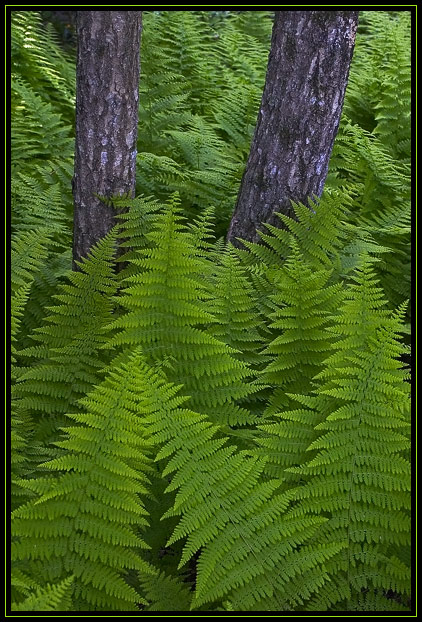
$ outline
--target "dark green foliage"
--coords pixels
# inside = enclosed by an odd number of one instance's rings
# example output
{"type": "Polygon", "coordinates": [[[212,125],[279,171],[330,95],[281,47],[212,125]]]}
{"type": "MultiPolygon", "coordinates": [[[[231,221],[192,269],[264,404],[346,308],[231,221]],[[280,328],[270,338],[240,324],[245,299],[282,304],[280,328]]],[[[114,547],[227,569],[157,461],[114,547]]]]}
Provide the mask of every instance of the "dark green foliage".
{"type": "Polygon", "coordinates": [[[12,82],[13,108],[12,139],[12,155],[14,167],[20,170],[29,170],[30,168],[48,161],[50,166],[55,167],[55,158],[72,157],[73,147],[73,142],[69,136],[68,128],[64,126],[60,114],[55,113],[52,104],[46,102],[21,80],[17,78],[12,82]],[[30,131],[26,129],[29,125],[30,131]]]}
{"type": "Polygon", "coordinates": [[[51,102],[56,110],[66,111],[68,115],[72,118],[75,99],[75,67],[72,58],[62,51],[59,45],[58,40],[51,25],[44,27],[39,13],[32,11],[12,11],[12,73],[22,78],[38,91],[42,91],[43,97],[46,101],[51,102]]]}
{"type": "Polygon", "coordinates": [[[33,422],[33,451],[37,454],[51,439],[55,439],[60,427],[64,422],[63,415],[76,404],[77,400],[90,390],[101,378],[101,369],[107,360],[101,348],[106,340],[104,328],[111,320],[113,307],[111,298],[117,287],[112,261],[114,253],[115,236],[111,232],[92,251],[90,256],[81,262],[81,272],[67,272],[67,283],[61,285],[58,293],[54,295],[55,306],[49,308],[50,315],[44,320],[44,325],[33,332],[31,336],[32,345],[18,352],[22,367],[14,391],[14,397],[21,411],[29,414],[33,422]]]}
{"type": "MultiPolygon", "coordinates": [[[[57,245],[56,249],[62,247],[67,248],[70,242],[69,228],[71,220],[68,215],[66,197],[62,195],[61,183],[50,184],[47,180],[35,178],[22,173],[17,173],[12,180],[12,223],[14,232],[31,230],[40,228],[51,233],[57,245]]],[[[45,169],[38,168],[39,173],[44,174],[45,169]]]]}
{"type": "Polygon", "coordinates": [[[12,290],[15,293],[24,286],[29,284],[33,281],[34,276],[43,264],[48,254],[49,237],[45,230],[39,228],[27,232],[23,231],[13,236],[12,241],[12,257],[13,261],[11,278],[12,290]]]}
{"type": "Polygon", "coordinates": [[[189,586],[176,577],[167,576],[163,572],[158,575],[146,575],[142,576],[141,583],[144,595],[149,604],[145,608],[146,611],[159,611],[163,612],[180,611],[189,611],[192,599],[192,593],[189,586]]]}
{"type": "Polygon", "coordinates": [[[74,84],[75,68],[73,59],[61,50],[52,29],[43,27],[39,13],[32,11],[12,11],[11,66],[11,126],[12,202],[12,221],[13,237],[25,233],[39,237],[33,245],[27,237],[23,255],[35,255],[39,264],[39,269],[35,274],[21,324],[21,348],[29,345],[28,336],[31,331],[40,325],[47,312],[46,307],[53,303],[52,297],[64,271],[71,268],[70,252],[72,229],[72,196],[70,182],[73,171],[73,152],[74,84]],[[47,241],[43,251],[38,256],[36,246],[47,241]]]}
{"type": "Polygon", "coordinates": [[[383,286],[393,307],[402,303],[410,294],[410,108],[411,95],[410,72],[410,13],[404,10],[393,18],[386,12],[372,12],[364,13],[365,36],[358,38],[345,101],[344,118],[336,141],[330,166],[331,172],[336,174],[335,184],[349,184],[355,196],[352,208],[353,223],[363,228],[373,236],[376,242],[390,249],[391,253],[385,256],[377,268],[383,286]]]}
{"type": "Polygon", "coordinates": [[[270,45],[271,22],[268,16],[247,11],[244,16],[233,14],[220,23],[218,32],[214,29],[205,11],[162,11],[145,13],[141,51],[140,112],[140,126],[144,130],[139,136],[137,188],[139,192],[165,200],[170,192],[178,190],[185,210],[191,214],[213,204],[217,209],[217,231],[219,235],[225,234],[248,152],[265,77],[266,56],[270,45]],[[248,22],[248,35],[244,23],[248,22]]]}
{"type": "Polygon", "coordinates": [[[408,334],[410,283],[410,134],[409,13],[363,12],[342,121],[323,197],[308,207],[294,204],[295,219],[280,215],[281,228],[263,225],[259,244],[245,242],[241,250],[225,244],[224,238],[248,152],[264,81],[272,18],[269,11],[144,11],[136,199],[113,198],[118,225],[82,261],[79,272],[71,272],[74,60],[35,11],[12,11],[12,289],[11,312],[12,406],[10,418],[12,454],[12,608],[14,612],[198,612],[407,612],[410,607],[410,454],[409,375],[402,362],[410,351],[400,337],[408,334]]]}
{"type": "Polygon", "coordinates": [[[69,232],[70,220],[67,214],[67,197],[62,195],[62,184],[52,183],[18,172],[12,180],[12,225],[13,229],[12,242],[12,285],[25,279],[25,274],[30,262],[33,279],[21,322],[19,339],[21,347],[29,346],[30,342],[29,336],[33,329],[39,327],[48,312],[48,307],[54,302],[52,297],[56,291],[56,287],[70,267],[70,253],[71,237],[69,232]]]}

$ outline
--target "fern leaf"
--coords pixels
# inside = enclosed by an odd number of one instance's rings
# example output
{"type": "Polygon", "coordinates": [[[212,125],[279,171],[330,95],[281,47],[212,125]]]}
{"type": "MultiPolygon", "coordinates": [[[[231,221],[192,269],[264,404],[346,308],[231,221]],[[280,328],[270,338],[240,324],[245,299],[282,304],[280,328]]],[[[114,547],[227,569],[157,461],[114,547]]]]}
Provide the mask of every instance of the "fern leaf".
{"type": "Polygon", "coordinates": [[[139,355],[134,355],[128,363],[113,371],[108,378],[80,402],[85,411],[67,415],[76,425],[66,427],[66,439],[55,443],[62,450],[58,457],[44,464],[44,468],[58,476],[35,477],[20,484],[38,494],[37,502],[30,502],[14,511],[13,518],[13,557],[16,566],[48,581],[60,581],[64,572],[74,574],[73,598],[75,607],[80,610],[90,607],[115,610],[126,610],[142,600],[125,581],[122,572],[130,569],[152,572],[139,553],[146,546],[139,534],[139,528],[146,525],[145,512],[138,496],[148,491],[148,455],[150,445],[144,434],[139,416],[142,405],[142,394],[148,381],[139,365],[139,355]]]}

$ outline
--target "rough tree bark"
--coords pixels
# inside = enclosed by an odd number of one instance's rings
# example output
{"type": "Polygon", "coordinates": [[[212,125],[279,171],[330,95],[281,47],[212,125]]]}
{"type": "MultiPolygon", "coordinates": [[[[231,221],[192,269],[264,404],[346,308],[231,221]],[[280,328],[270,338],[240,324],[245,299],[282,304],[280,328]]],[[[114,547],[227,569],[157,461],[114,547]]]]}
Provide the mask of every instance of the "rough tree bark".
{"type": "Polygon", "coordinates": [[[113,209],[94,195],[108,197],[125,194],[134,195],[138,114],[138,95],[140,64],[140,41],[142,25],[142,11],[77,11],[78,55],[77,60],[76,134],[74,176],[73,181],[74,207],[74,232],[73,251],[74,269],[78,269],[74,261],[85,257],[93,245],[108,233],[114,224],[113,209]]]}
{"type": "Polygon", "coordinates": [[[264,92],[249,156],[227,238],[234,243],[236,237],[254,241],[259,239],[256,229],[262,221],[281,226],[274,212],[292,215],[291,200],[305,203],[308,197],[321,196],[326,177],[333,144],[338,128],[354,45],[359,11],[276,11],[264,92]]]}

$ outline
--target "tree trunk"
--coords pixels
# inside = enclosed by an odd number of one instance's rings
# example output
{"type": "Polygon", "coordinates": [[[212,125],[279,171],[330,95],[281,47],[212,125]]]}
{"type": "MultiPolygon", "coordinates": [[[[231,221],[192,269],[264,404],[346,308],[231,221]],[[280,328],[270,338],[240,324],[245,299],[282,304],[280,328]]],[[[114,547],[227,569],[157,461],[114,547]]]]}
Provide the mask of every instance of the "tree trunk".
{"type": "Polygon", "coordinates": [[[113,208],[95,196],[109,197],[120,195],[134,196],[138,115],[138,95],[140,63],[140,41],[142,25],[142,11],[77,11],[78,52],[77,59],[76,135],[73,187],[74,199],[74,232],[73,251],[74,269],[77,269],[75,262],[86,256],[92,246],[108,233],[114,224],[113,208]]]}
{"type": "Polygon", "coordinates": [[[359,11],[276,11],[271,47],[263,96],[249,156],[227,238],[234,243],[236,237],[254,241],[259,239],[256,229],[264,221],[280,226],[280,220],[273,214],[277,211],[292,216],[291,201],[306,203],[308,197],[321,196],[327,173],[329,160],[338,128],[354,45],[359,11]]]}

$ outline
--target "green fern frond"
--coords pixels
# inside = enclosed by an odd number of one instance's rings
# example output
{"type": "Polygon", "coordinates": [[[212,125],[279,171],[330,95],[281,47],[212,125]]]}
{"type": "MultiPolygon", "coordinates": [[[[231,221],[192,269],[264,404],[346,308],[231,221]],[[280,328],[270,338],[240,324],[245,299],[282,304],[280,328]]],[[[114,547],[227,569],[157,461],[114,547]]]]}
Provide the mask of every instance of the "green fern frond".
{"type": "MultiPolygon", "coordinates": [[[[32,421],[26,412],[21,408],[18,400],[12,398],[11,405],[10,421],[11,469],[12,486],[11,493],[11,501],[13,510],[25,499],[25,495],[16,483],[25,475],[28,460],[27,449],[27,442],[32,432],[32,421]]],[[[17,290],[12,297],[11,306],[11,379],[14,384],[22,371],[17,364],[17,351],[16,344],[19,343],[17,336],[19,332],[20,324],[28,297],[32,282],[29,281],[17,290]]]]}
{"type": "MultiPolygon", "coordinates": [[[[49,314],[49,309],[54,303],[54,295],[57,293],[59,285],[64,283],[71,266],[71,250],[67,249],[62,252],[56,252],[57,248],[55,241],[52,245],[51,252],[37,273],[35,274],[22,320],[19,338],[22,351],[26,348],[33,346],[33,342],[32,335],[36,329],[41,328],[46,318],[49,314]]],[[[24,361],[26,366],[28,361],[24,361]]]]}
{"type": "Polygon", "coordinates": [[[209,332],[238,352],[237,357],[256,368],[262,365],[265,360],[260,353],[264,342],[258,328],[264,323],[259,318],[257,311],[254,307],[254,291],[233,248],[231,245],[220,251],[219,263],[214,268],[214,276],[212,284],[213,296],[208,303],[210,309],[217,321],[210,325],[209,332]]]}
{"type": "Polygon", "coordinates": [[[73,160],[73,141],[70,137],[70,127],[64,125],[60,114],[54,112],[52,104],[44,101],[32,88],[17,77],[12,80],[12,141],[11,158],[14,168],[31,173],[34,169],[34,165],[44,163],[48,161],[54,166],[55,161],[63,158],[73,160]]]}
{"type": "Polygon", "coordinates": [[[149,603],[145,608],[145,611],[156,611],[160,612],[171,611],[182,611],[186,612],[190,610],[193,594],[188,584],[183,582],[177,578],[160,573],[154,576],[148,575],[141,575],[140,580],[143,590],[144,599],[149,603]]]}
{"type": "Polygon", "coordinates": [[[70,576],[57,584],[49,585],[37,590],[34,594],[29,596],[21,603],[12,605],[12,611],[23,611],[30,612],[37,611],[41,612],[46,611],[68,611],[71,607],[71,602],[69,595],[74,576],[70,576]]]}
{"type": "Polygon", "coordinates": [[[336,172],[337,180],[354,188],[355,199],[352,211],[354,224],[365,229],[379,245],[390,249],[390,254],[381,260],[377,269],[392,309],[410,296],[410,237],[405,226],[395,228],[395,223],[405,223],[410,213],[410,111],[411,107],[410,70],[410,12],[404,11],[393,16],[388,12],[363,12],[361,23],[365,34],[358,37],[345,100],[344,117],[335,143],[330,165],[331,172],[336,172]],[[384,229],[382,222],[384,215],[393,228],[384,229]]]}
{"type": "Polygon", "coordinates": [[[40,13],[35,11],[12,11],[11,35],[12,49],[12,71],[32,86],[41,87],[46,98],[58,108],[71,116],[73,112],[75,101],[75,66],[70,57],[62,51],[51,26],[43,27],[40,13]]]}
{"type": "MultiPolygon", "coordinates": [[[[347,547],[330,570],[349,586],[348,599],[352,594],[368,588],[390,590],[407,596],[410,577],[408,568],[390,555],[391,545],[407,546],[410,535],[410,465],[404,453],[409,445],[407,434],[409,404],[404,375],[399,358],[403,348],[397,338],[401,331],[400,320],[390,316],[388,324],[375,330],[371,325],[367,326],[367,348],[350,351],[349,334],[336,345],[338,353],[327,361],[327,370],[319,375],[323,382],[315,402],[323,420],[314,428],[322,435],[309,446],[309,450],[319,452],[307,464],[290,470],[306,478],[307,483],[296,490],[297,507],[291,510],[293,516],[306,516],[307,512],[328,513],[332,517],[321,530],[322,541],[344,540],[347,547]]],[[[325,597],[325,608],[337,602],[325,590],[315,597],[319,607],[325,597]]]]}
{"type": "Polygon", "coordinates": [[[329,285],[331,272],[323,269],[316,271],[308,265],[298,249],[297,244],[293,243],[292,253],[282,269],[274,276],[273,281],[276,292],[270,296],[276,306],[276,310],[271,314],[271,327],[277,335],[263,352],[273,358],[263,372],[262,381],[274,387],[275,391],[269,401],[268,414],[275,413],[288,407],[291,403],[285,393],[305,392],[309,389],[311,380],[320,369],[331,348],[332,339],[325,329],[331,320],[331,316],[337,310],[342,298],[342,284],[329,285]]]}
{"type": "Polygon", "coordinates": [[[15,355],[17,351],[15,344],[18,342],[17,335],[19,331],[22,316],[23,316],[25,306],[27,302],[29,293],[33,281],[29,281],[17,289],[12,297],[11,304],[11,360],[13,364],[17,361],[15,355]]]}
{"type": "Polygon", "coordinates": [[[11,276],[12,288],[15,292],[26,285],[33,280],[35,274],[40,269],[48,254],[48,248],[50,240],[50,232],[42,228],[38,228],[27,232],[23,231],[16,234],[12,237],[11,251],[12,259],[12,272],[11,276]]]}
{"type": "MultiPolygon", "coordinates": [[[[180,520],[166,546],[170,546],[181,539],[186,539],[179,567],[183,567],[196,552],[200,551],[195,594],[192,609],[227,597],[232,601],[238,596],[243,601],[243,586],[247,585],[253,602],[258,602],[270,595],[273,609],[280,610],[284,602],[283,589],[295,576],[319,566],[342,548],[341,544],[335,543],[318,551],[311,547],[299,550],[323,523],[325,518],[302,518],[291,522],[284,517],[290,498],[290,494],[274,495],[279,481],[260,481],[265,461],[245,451],[236,452],[234,446],[228,446],[217,427],[209,422],[206,417],[178,407],[181,401],[167,398],[168,389],[162,388],[156,397],[162,408],[145,420],[153,443],[161,446],[155,461],[165,460],[164,477],[172,476],[167,492],[177,491],[173,506],[163,517],[180,515],[180,520]],[[265,589],[253,590],[256,583],[265,584],[265,589]]],[[[239,605],[240,611],[248,608],[239,605]]]]}
{"type": "Polygon", "coordinates": [[[259,12],[256,16],[255,11],[233,15],[225,21],[219,40],[219,52],[221,56],[221,61],[231,70],[231,74],[245,82],[254,84],[263,89],[265,77],[265,64],[261,60],[267,57],[270,45],[272,23],[269,14],[265,12],[259,12]]]}
{"type": "Polygon", "coordinates": [[[19,381],[15,388],[15,394],[21,406],[33,415],[38,423],[37,439],[45,443],[63,422],[63,414],[73,407],[79,398],[87,392],[100,379],[100,372],[105,363],[101,348],[105,341],[104,327],[110,322],[113,305],[111,299],[117,287],[113,261],[115,240],[115,233],[111,232],[92,249],[88,258],[82,260],[80,272],[68,272],[68,283],[60,286],[59,292],[54,297],[57,304],[49,309],[50,314],[43,326],[35,330],[32,336],[32,345],[19,353],[22,361],[29,360],[32,366],[19,376],[19,381]]]}
{"type": "Polygon", "coordinates": [[[46,184],[30,175],[17,172],[12,180],[11,186],[12,198],[12,224],[14,232],[26,231],[42,227],[50,230],[55,234],[54,241],[62,247],[69,247],[71,239],[70,233],[72,224],[68,212],[68,197],[64,194],[63,184],[58,182],[46,184]]]}
{"type": "Polygon", "coordinates": [[[246,364],[235,359],[234,350],[202,329],[202,325],[216,322],[214,316],[206,310],[202,301],[207,298],[207,289],[202,277],[203,271],[208,269],[192,241],[192,236],[182,221],[177,200],[173,200],[162,215],[158,216],[154,230],[147,237],[152,243],[151,247],[139,251],[137,258],[130,262],[140,270],[126,280],[127,286],[119,300],[120,304],[127,312],[113,322],[110,328],[120,330],[111,341],[112,346],[130,348],[141,344],[151,363],[161,362],[171,356],[166,374],[170,380],[184,385],[184,390],[191,399],[190,404],[201,412],[206,412],[222,423],[231,425],[246,424],[253,420],[251,415],[236,404],[236,400],[243,399],[254,391],[247,379],[252,374],[246,364]]]}
{"type": "Polygon", "coordinates": [[[38,494],[38,499],[20,507],[13,514],[13,533],[15,538],[12,555],[17,568],[23,568],[33,576],[48,581],[60,581],[64,573],[74,574],[73,600],[76,610],[84,610],[88,607],[98,610],[126,610],[142,600],[123,578],[124,570],[152,571],[138,553],[147,546],[139,535],[139,529],[146,525],[145,514],[139,495],[147,493],[150,444],[146,438],[139,415],[141,411],[152,412],[143,395],[150,385],[144,367],[140,366],[139,355],[135,354],[127,363],[114,370],[105,381],[80,402],[84,412],[66,415],[77,425],[65,427],[66,439],[55,443],[62,450],[58,457],[44,464],[43,468],[57,475],[33,478],[20,484],[38,494]]]}
{"type": "Polygon", "coordinates": [[[213,251],[215,236],[214,232],[215,226],[215,207],[208,207],[203,210],[195,220],[191,223],[188,226],[191,231],[193,245],[201,252],[201,256],[205,258],[213,251]]]}

